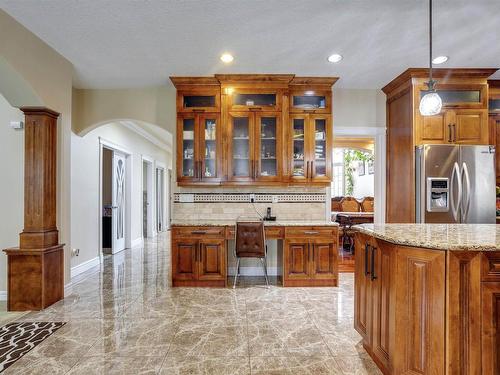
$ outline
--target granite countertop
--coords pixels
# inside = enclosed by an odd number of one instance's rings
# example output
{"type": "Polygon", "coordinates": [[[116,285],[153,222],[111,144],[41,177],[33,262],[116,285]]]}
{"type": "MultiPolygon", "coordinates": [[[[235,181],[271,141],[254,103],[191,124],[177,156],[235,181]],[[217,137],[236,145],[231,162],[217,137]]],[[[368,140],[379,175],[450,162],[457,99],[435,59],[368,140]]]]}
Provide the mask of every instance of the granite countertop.
{"type": "Polygon", "coordinates": [[[395,244],[441,250],[460,251],[500,251],[500,225],[490,224],[364,224],[351,227],[355,230],[395,244]]]}
{"type": "MultiPolygon", "coordinates": [[[[264,221],[264,226],[338,226],[338,223],[330,221],[323,220],[279,220],[277,221],[264,221]]],[[[173,226],[234,226],[237,222],[234,220],[221,220],[199,219],[195,219],[193,220],[173,220],[171,224],[173,226]]]]}

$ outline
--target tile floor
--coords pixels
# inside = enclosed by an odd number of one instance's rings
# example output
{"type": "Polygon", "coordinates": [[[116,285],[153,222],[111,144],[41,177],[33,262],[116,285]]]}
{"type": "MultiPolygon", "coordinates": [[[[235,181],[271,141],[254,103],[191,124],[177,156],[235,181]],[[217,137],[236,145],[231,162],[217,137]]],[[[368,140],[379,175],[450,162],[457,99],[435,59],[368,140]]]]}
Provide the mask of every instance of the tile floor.
{"type": "Polygon", "coordinates": [[[268,289],[243,281],[238,289],[170,288],[170,282],[169,235],[163,235],[141,248],[127,250],[114,256],[106,256],[102,269],[90,270],[73,282],[73,294],[44,311],[30,313],[17,319],[24,321],[64,321],[68,323],[4,372],[4,374],[169,374],[215,374],[219,375],[252,374],[342,374],[381,374],[362,347],[359,335],[353,330],[353,274],[341,274],[339,288],[290,288],[272,287],[268,289]]]}

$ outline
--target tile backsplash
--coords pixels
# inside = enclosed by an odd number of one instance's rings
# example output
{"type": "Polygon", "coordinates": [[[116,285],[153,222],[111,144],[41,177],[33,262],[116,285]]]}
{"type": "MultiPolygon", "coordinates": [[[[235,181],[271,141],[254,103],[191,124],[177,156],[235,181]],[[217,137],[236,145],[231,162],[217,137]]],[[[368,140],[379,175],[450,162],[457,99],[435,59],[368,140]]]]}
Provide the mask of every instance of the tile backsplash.
{"type": "Polygon", "coordinates": [[[194,220],[198,219],[233,220],[240,216],[246,216],[265,215],[267,207],[272,207],[272,215],[281,220],[323,220],[326,216],[326,188],[267,188],[261,187],[257,189],[237,188],[231,188],[197,189],[180,189],[174,194],[173,215],[173,220],[194,220]],[[249,203],[252,195],[255,199],[255,203],[249,203]]]}

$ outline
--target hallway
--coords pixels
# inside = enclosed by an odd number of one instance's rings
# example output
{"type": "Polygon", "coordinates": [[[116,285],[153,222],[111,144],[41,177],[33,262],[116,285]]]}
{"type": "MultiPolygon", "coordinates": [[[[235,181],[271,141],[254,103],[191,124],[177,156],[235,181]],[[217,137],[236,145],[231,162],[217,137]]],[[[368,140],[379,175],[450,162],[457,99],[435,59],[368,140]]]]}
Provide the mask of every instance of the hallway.
{"type": "Polygon", "coordinates": [[[169,288],[170,275],[169,234],[162,234],[144,246],[105,257],[102,270],[94,268],[73,281],[73,294],[42,312],[27,314],[20,320],[42,322],[67,322],[66,324],[6,370],[4,374],[257,374],[381,374],[362,347],[359,335],[353,330],[353,274],[341,274],[341,288],[291,288],[248,286],[235,289],[169,288]]]}

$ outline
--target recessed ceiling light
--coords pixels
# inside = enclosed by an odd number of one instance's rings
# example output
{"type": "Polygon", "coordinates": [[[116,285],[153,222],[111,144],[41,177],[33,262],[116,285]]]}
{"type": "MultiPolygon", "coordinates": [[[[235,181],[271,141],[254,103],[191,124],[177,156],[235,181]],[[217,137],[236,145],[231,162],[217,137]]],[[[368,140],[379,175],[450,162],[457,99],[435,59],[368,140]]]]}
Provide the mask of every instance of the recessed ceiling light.
{"type": "Polygon", "coordinates": [[[234,58],[231,54],[227,53],[223,53],[220,58],[222,62],[227,63],[225,64],[231,63],[234,59],[234,58]]]}
{"type": "Polygon", "coordinates": [[[437,56],[439,57],[435,57],[432,61],[432,63],[438,65],[436,64],[441,64],[445,63],[448,59],[448,56],[437,56]]]}
{"type": "Polygon", "coordinates": [[[337,63],[339,62],[343,59],[342,55],[338,54],[333,54],[328,57],[328,61],[332,63],[337,63]]]}

